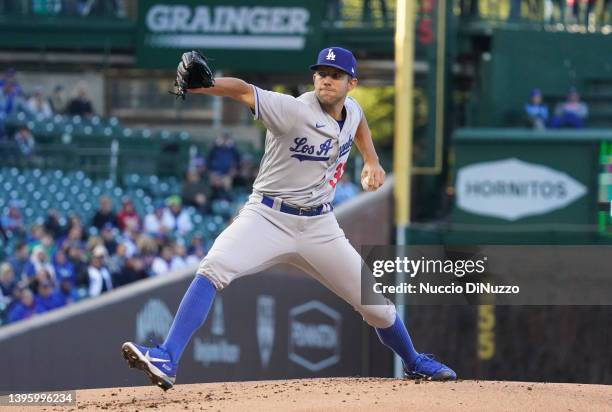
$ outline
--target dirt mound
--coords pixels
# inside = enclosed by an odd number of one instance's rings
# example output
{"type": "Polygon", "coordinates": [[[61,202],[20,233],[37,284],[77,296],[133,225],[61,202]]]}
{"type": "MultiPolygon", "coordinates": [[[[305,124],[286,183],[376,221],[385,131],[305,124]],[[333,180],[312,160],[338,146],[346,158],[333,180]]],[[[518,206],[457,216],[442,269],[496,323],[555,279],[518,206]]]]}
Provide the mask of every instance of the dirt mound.
{"type": "Polygon", "coordinates": [[[114,410],[131,411],[150,409],[158,411],[266,411],[412,411],[428,410],[433,411],[568,411],[610,411],[612,406],[612,386],[594,385],[487,381],[464,381],[445,383],[373,378],[324,378],[312,379],[179,385],[165,393],[153,386],[87,390],[77,391],[77,404],[69,407],[43,407],[36,410],[55,411],[63,410],[84,411],[114,410]]]}

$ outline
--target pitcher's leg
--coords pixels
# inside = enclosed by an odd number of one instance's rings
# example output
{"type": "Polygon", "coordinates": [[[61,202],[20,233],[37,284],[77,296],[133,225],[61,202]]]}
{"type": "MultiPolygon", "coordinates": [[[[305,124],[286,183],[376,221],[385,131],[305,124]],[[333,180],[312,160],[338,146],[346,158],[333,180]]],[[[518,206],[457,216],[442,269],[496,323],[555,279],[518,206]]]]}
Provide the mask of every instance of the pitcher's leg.
{"type": "Polygon", "coordinates": [[[200,275],[196,275],[185,294],[180,304],[165,341],[161,347],[169,353],[173,363],[178,364],[183,352],[195,331],[202,326],[206,318],[211,307],[216,294],[216,289],[210,280],[200,275]]]}
{"type": "Polygon", "coordinates": [[[255,206],[246,206],[230,226],[223,231],[215,241],[212,248],[202,261],[196,273],[207,278],[220,290],[227,286],[235,279],[242,276],[258,272],[276,263],[284,255],[292,253],[295,249],[295,241],[286,227],[271,222],[265,213],[269,213],[270,209],[261,211],[255,206]]]}
{"type": "Polygon", "coordinates": [[[244,209],[238,218],[218,237],[209,253],[202,261],[195,277],[185,294],[163,345],[152,348],[127,341],[122,347],[123,356],[131,366],[141,369],[147,374],[153,383],[166,390],[174,385],[179,360],[195,331],[201,327],[206,318],[218,289],[225,287],[235,278],[258,271],[273,264],[291,251],[293,244],[286,231],[280,229],[254,210],[244,209]]]}
{"type": "Polygon", "coordinates": [[[364,320],[371,326],[379,328],[384,328],[394,325],[396,313],[394,305],[382,296],[378,295],[375,297],[380,300],[374,305],[366,305],[362,303],[361,294],[361,271],[362,259],[345,237],[338,237],[330,241],[314,243],[299,243],[299,254],[309,267],[308,272],[345,301],[361,314],[364,320]]]}
{"type": "Polygon", "coordinates": [[[397,314],[393,305],[381,296],[380,305],[363,305],[361,298],[361,279],[362,259],[345,237],[338,237],[330,241],[311,244],[300,244],[299,250],[301,256],[307,264],[305,269],[331,290],[350,304],[361,314],[366,322],[375,328],[378,336],[383,344],[390,348],[402,359],[406,373],[411,376],[416,376],[434,380],[449,380],[456,379],[456,374],[451,369],[436,361],[430,356],[418,353],[415,349],[409,334],[404,324],[397,314]]]}

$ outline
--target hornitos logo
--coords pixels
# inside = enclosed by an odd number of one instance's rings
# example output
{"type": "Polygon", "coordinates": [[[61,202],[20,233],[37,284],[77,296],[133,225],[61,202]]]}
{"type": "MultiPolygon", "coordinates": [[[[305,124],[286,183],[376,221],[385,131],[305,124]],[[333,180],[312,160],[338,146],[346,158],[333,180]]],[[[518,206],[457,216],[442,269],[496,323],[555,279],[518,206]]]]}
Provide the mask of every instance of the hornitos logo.
{"type": "Polygon", "coordinates": [[[207,337],[203,339],[198,337],[194,339],[194,360],[201,363],[205,366],[215,363],[220,363],[235,364],[239,362],[240,354],[240,346],[238,345],[229,343],[225,336],[225,328],[222,299],[219,295],[215,301],[212,314],[211,337],[207,337]]]}
{"type": "Polygon", "coordinates": [[[289,314],[289,359],[299,365],[311,371],[319,371],[339,362],[340,358],[340,331],[341,317],[339,313],[319,301],[311,301],[302,305],[292,308],[289,314]]]}
{"type": "Polygon", "coordinates": [[[524,162],[518,159],[512,158],[503,160],[473,164],[459,169],[456,182],[457,206],[462,210],[476,214],[501,218],[506,220],[513,221],[529,216],[543,214],[563,208],[580,198],[587,193],[587,189],[584,185],[565,173],[546,166],[524,162]]]}
{"type": "Polygon", "coordinates": [[[236,6],[198,6],[157,4],[146,10],[145,23],[149,34],[146,41],[149,45],[157,47],[222,49],[261,49],[300,50],[304,48],[310,13],[308,9],[301,7],[236,6]]]}
{"type": "Polygon", "coordinates": [[[173,318],[171,313],[163,301],[156,299],[150,299],[137,314],[136,323],[136,340],[141,343],[148,343],[149,339],[163,340],[168,332],[173,318]]]}

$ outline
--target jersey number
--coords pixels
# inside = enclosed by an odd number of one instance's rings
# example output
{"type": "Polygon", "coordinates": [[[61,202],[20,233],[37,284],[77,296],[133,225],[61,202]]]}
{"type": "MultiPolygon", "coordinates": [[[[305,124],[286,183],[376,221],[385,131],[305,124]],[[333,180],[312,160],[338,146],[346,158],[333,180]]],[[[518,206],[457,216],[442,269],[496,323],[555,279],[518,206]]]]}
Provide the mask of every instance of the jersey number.
{"type": "Polygon", "coordinates": [[[334,175],[332,180],[329,180],[329,184],[334,188],[336,187],[337,183],[341,178],[343,174],[346,169],[346,163],[339,163],[336,168],[336,171],[334,175]]]}

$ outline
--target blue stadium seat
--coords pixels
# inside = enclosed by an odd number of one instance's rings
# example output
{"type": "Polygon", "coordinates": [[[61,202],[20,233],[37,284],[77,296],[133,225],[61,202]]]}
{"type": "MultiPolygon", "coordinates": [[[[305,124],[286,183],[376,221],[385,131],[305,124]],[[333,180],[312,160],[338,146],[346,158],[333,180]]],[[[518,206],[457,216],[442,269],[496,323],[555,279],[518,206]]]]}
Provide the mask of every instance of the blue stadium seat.
{"type": "Polygon", "coordinates": [[[131,128],[127,128],[127,127],[122,130],[121,135],[124,138],[129,138],[133,136],[134,132],[131,128]]]}

